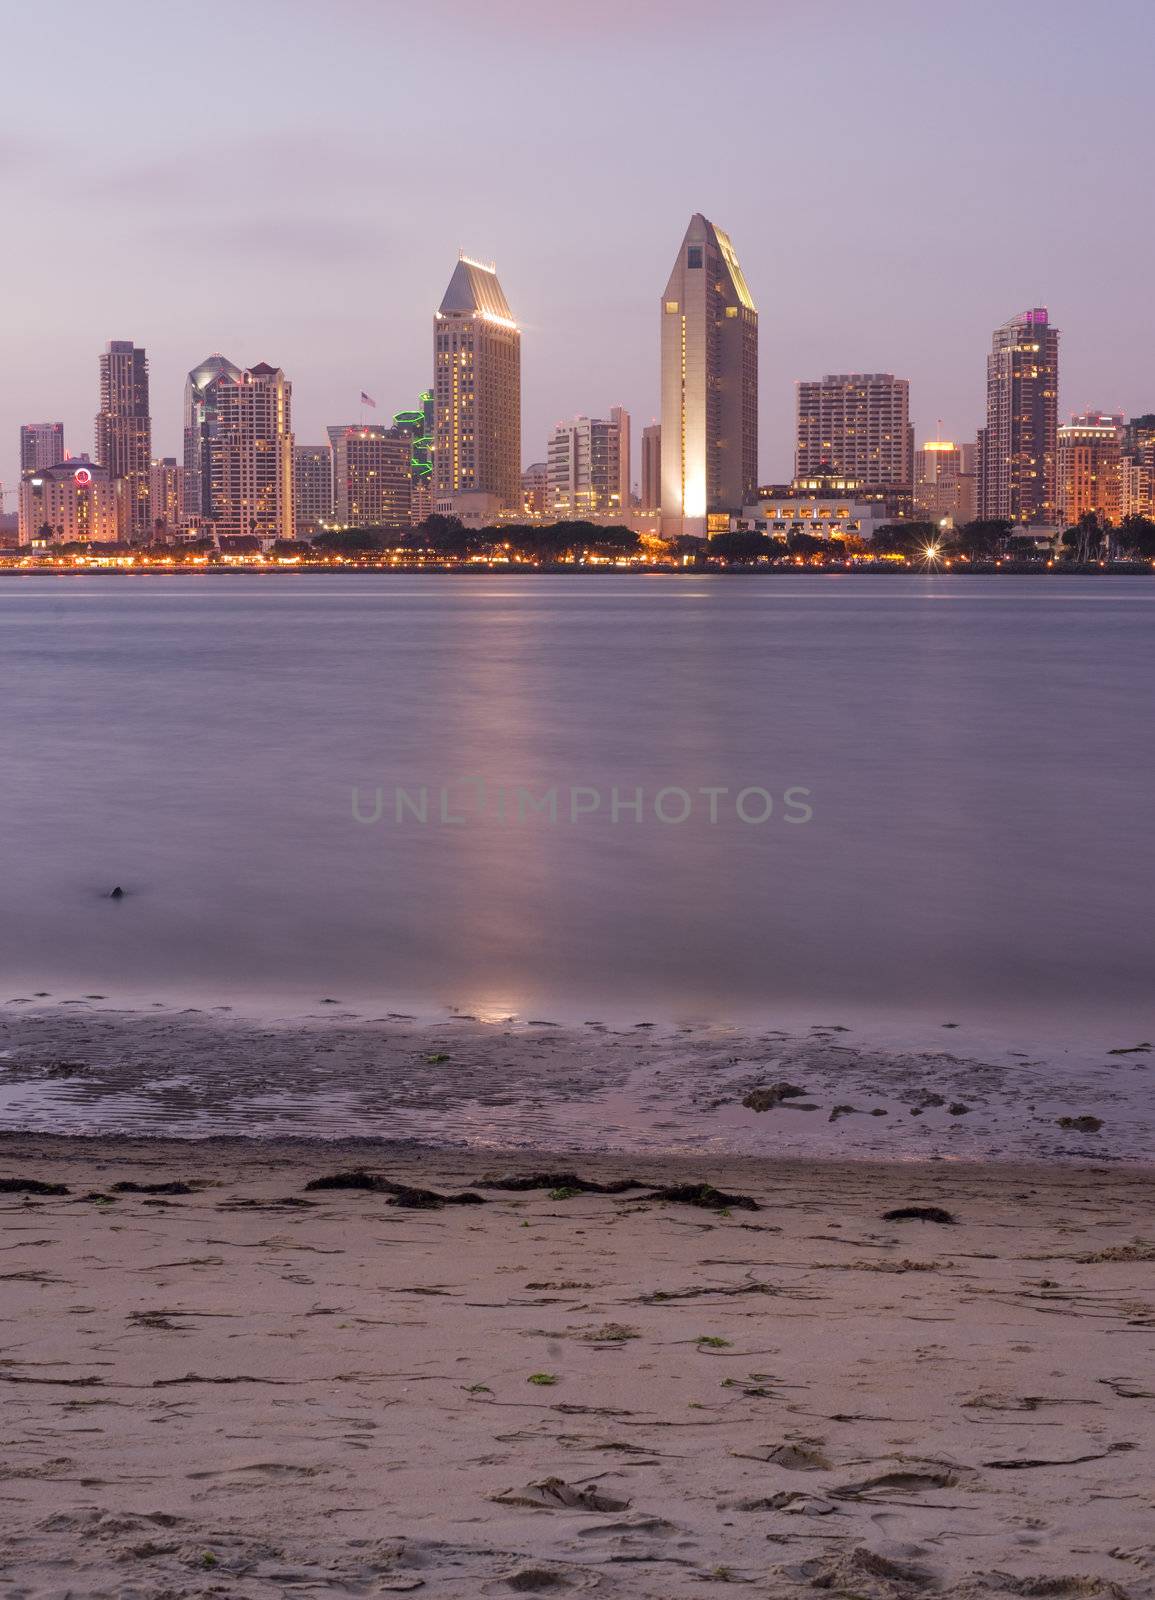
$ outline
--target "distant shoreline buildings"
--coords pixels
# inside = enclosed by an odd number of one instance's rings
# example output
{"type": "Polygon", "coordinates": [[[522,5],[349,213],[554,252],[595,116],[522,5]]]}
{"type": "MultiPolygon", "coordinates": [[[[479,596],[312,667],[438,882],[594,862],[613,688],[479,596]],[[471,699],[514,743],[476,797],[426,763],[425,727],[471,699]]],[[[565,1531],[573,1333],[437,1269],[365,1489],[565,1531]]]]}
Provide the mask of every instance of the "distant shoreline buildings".
{"type": "Polygon", "coordinates": [[[413,410],[399,410],[389,424],[365,420],[377,401],[362,391],[360,420],[329,425],[327,444],[297,445],[292,428],[292,384],[283,369],[263,362],[244,369],[217,351],[190,370],[184,388],[182,458],[153,456],[148,353],[133,341],[112,340],[101,355],[93,457],[68,455],[60,421],[21,425],[18,544],[39,550],[83,541],[136,547],[175,541],[267,550],[341,529],[405,528],[435,515],[474,529],[500,523],[593,520],[672,540],[699,540],[743,528],[840,539],[867,538],[884,522],[919,520],[947,528],[983,521],[1043,532],[1089,521],[1107,526],[1155,512],[1155,419],[1087,411],[1059,421],[1059,335],[1045,307],[1033,307],[996,327],[986,359],[985,419],[973,442],[931,438],[915,449],[909,380],[888,372],[843,372],[797,382],[793,478],[789,484],[758,484],[758,310],[729,234],[698,211],[690,219],[660,301],[657,376],[661,416],[640,431],[639,485],[634,486],[631,418],[621,405],[558,422],[538,458],[523,468],[521,457],[521,329],[492,264],[461,253],[433,318],[432,380],[413,410]]]}

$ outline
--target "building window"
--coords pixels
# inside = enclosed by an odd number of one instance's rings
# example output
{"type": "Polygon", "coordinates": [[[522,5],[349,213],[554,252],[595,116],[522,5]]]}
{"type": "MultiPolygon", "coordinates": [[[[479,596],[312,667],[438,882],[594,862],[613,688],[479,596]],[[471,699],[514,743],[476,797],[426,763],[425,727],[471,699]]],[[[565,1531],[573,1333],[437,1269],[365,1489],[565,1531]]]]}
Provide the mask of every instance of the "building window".
{"type": "Polygon", "coordinates": [[[686,264],[688,269],[701,269],[703,265],[703,251],[701,246],[695,245],[691,245],[687,247],[687,259],[686,264]]]}
{"type": "Polygon", "coordinates": [[[676,301],[665,301],[665,311],[667,315],[674,315],[678,313],[680,304],[676,301]]]}

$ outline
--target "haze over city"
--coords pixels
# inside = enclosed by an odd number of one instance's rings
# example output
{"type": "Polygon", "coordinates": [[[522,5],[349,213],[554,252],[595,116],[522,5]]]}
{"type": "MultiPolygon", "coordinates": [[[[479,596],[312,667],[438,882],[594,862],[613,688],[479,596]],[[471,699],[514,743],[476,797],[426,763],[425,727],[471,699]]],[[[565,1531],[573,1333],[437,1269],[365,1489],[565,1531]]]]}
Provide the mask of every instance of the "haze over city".
{"type": "MultiPolygon", "coordinates": [[[[297,441],[324,440],[326,424],[356,419],[361,389],[375,396],[383,419],[430,385],[430,322],[460,248],[494,261],[523,331],[522,462],[538,459],[557,419],[626,405],[638,429],[658,413],[658,301],[690,212],[700,209],[728,228],[760,312],[760,478],[790,477],[796,381],[834,371],[890,371],[909,378],[916,437],[972,437],[981,420],[990,329],[1026,306],[1046,304],[1064,337],[1059,415],[1092,407],[1132,414],[1152,409],[1150,239],[1139,166],[1155,14],[1132,0],[1103,17],[1075,4],[974,5],[949,13],[910,4],[799,6],[721,2],[704,24],[697,6],[588,4],[579,13],[503,0],[485,10],[439,0],[418,8],[339,1],[321,13],[294,0],[230,7],[208,0],[197,18],[126,2],[74,13],[51,45],[51,72],[13,73],[3,111],[9,290],[5,300],[6,381],[0,399],[0,482],[15,484],[18,424],[43,417],[62,418],[70,451],[91,450],[99,352],[110,338],[135,340],[150,352],[154,453],[179,455],[183,377],[210,350],[281,366],[291,380],[297,441]]],[[[14,7],[4,19],[9,62],[45,60],[44,14],[14,7]]]]}

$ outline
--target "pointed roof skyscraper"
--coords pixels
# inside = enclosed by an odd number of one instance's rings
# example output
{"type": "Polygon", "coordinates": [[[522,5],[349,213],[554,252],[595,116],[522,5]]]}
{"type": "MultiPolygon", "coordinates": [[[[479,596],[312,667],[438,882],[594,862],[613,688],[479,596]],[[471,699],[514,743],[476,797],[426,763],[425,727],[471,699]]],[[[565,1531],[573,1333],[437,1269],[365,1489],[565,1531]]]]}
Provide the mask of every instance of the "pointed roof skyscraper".
{"type": "Polygon", "coordinates": [[[663,296],[661,314],[662,529],[665,535],[707,535],[710,515],[735,512],[754,498],[757,486],[758,394],[758,313],[729,236],[700,213],[693,214],[663,296]]]}
{"type": "Polygon", "coordinates": [[[468,506],[489,517],[519,510],[521,501],[520,332],[493,266],[462,254],[457,263],[434,320],[434,507],[464,512],[468,506]],[[484,506],[479,499],[457,503],[459,495],[487,496],[484,506]]]}
{"type": "Polygon", "coordinates": [[[468,315],[477,314],[487,319],[517,327],[513,315],[497,277],[495,265],[481,263],[463,255],[459,259],[439,307],[439,315],[445,316],[449,314],[468,315]]]}

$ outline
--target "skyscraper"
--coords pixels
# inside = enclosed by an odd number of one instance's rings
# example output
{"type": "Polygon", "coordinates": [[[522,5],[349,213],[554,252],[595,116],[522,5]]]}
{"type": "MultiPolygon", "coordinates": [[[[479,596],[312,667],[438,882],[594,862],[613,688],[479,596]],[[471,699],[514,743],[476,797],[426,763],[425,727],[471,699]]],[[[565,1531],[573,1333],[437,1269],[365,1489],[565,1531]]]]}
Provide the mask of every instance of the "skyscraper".
{"type": "Polygon", "coordinates": [[[850,480],[867,488],[912,488],[914,479],[913,434],[909,419],[909,382],[887,373],[829,374],[819,381],[801,381],[797,387],[797,428],[795,474],[797,480],[831,475],[850,480]]]}
{"type": "Polygon", "coordinates": [[[1046,307],[1035,307],[1015,317],[995,330],[987,363],[987,422],[980,434],[979,514],[983,519],[1028,523],[1052,523],[1057,515],[1057,423],[1059,330],[1050,325],[1046,307]]]}
{"type": "Polygon", "coordinates": [[[411,457],[412,439],[408,431],[396,426],[388,428],[380,425],[337,425],[328,427],[333,463],[333,502],[335,523],[343,527],[401,526],[410,522],[412,493],[411,457]]]}
{"type": "Polygon", "coordinates": [[[241,378],[241,369],[219,353],[214,353],[189,372],[185,386],[183,446],[184,470],[184,513],[191,524],[198,525],[212,521],[212,485],[209,464],[209,448],[217,430],[218,397],[223,377],[236,384],[241,378]]]}
{"type": "Polygon", "coordinates": [[[294,504],[295,526],[298,537],[309,537],[332,519],[333,507],[332,468],[332,451],[329,445],[294,445],[294,504]]]}
{"type": "Polygon", "coordinates": [[[409,435],[411,443],[410,463],[412,483],[411,521],[416,524],[425,520],[432,510],[434,429],[435,405],[433,391],[427,390],[421,393],[417,410],[397,412],[394,416],[394,425],[402,429],[409,435]]]}
{"type": "Polygon", "coordinates": [[[659,510],[661,503],[661,426],[655,423],[643,428],[641,443],[641,509],[650,512],[659,510]]]}
{"type": "Polygon", "coordinates": [[[631,423],[630,413],[620,406],[610,407],[609,420],[617,432],[619,480],[618,485],[618,504],[623,511],[629,510],[632,505],[631,463],[632,459],[631,423]]]}
{"type": "Polygon", "coordinates": [[[95,459],[107,468],[113,481],[120,480],[125,484],[123,534],[128,543],[146,543],[151,536],[149,485],[152,456],[147,352],[129,341],[111,341],[100,359],[100,409],[95,422],[95,459]]]}
{"type": "Polygon", "coordinates": [[[292,540],[295,533],[293,498],[293,437],[291,427],[291,386],[283,372],[263,362],[232,377],[222,373],[212,382],[216,426],[207,451],[214,533],[224,536],[256,536],[265,545],[276,539],[292,540]]]}
{"type": "Polygon", "coordinates": [[[629,510],[628,463],[629,439],[629,416],[621,407],[614,407],[609,420],[581,416],[556,426],[548,446],[548,504],[551,514],[571,518],[629,510]]]}
{"type": "Polygon", "coordinates": [[[58,464],[65,459],[63,423],[59,422],[23,424],[20,428],[20,473],[23,477],[58,464]]]}
{"type": "Polygon", "coordinates": [[[757,312],[730,239],[698,212],[691,219],[661,303],[662,529],[668,535],[706,535],[709,514],[734,511],[753,499],[756,491],[758,428],[757,312]]]}
{"type": "Polygon", "coordinates": [[[1073,418],[1057,428],[1058,517],[1067,525],[1075,525],[1084,515],[1094,515],[1107,524],[1117,523],[1122,516],[1123,490],[1121,443],[1124,430],[1124,416],[1090,412],[1073,418]]]}
{"type": "Polygon", "coordinates": [[[493,266],[462,255],[456,266],[434,321],[434,395],[435,399],[434,492],[439,499],[471,491],[494,497],[498,509],[515,512],[520,504],[520,333],[493,266]]]}
{"type": "Polygon", "coordinates": [[[174,536],[181,528],[183,509],[183,470],[174,457],[166,457],[153,461],[150,470],[149,504],[151,524],[150,538],[157,537],[162,538],[174,536]]]}

